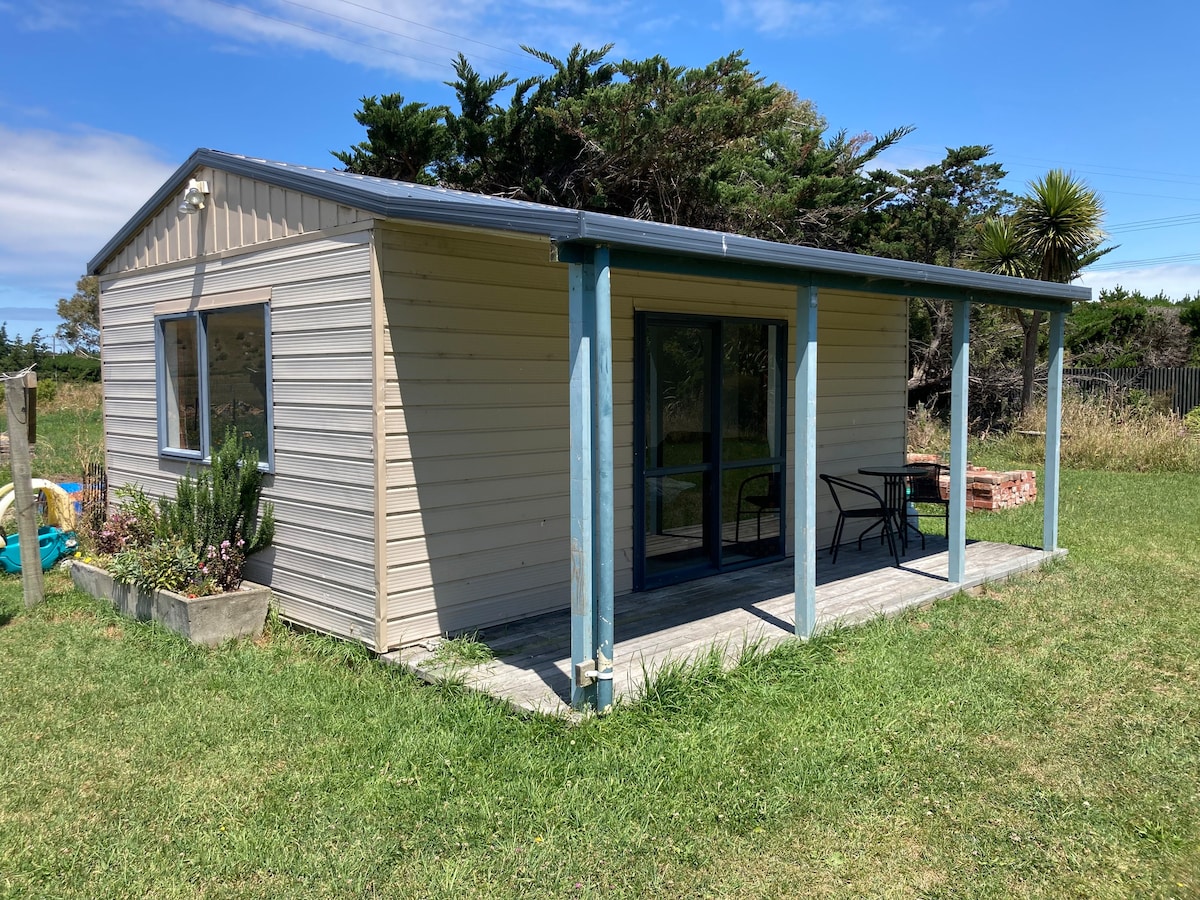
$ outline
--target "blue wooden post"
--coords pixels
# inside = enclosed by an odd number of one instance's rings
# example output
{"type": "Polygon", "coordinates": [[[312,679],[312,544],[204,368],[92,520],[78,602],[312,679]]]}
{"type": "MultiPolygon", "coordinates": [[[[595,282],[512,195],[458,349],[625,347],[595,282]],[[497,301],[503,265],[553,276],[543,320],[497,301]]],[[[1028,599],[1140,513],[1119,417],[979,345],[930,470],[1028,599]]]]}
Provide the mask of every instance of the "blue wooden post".
{"type": "Polygon", "coordinates": [[[794,568],[795,626],[797,635],[805,639],[812,635],[816,622],[815,604],[817,551],[816,544],[816,424],[818,287],[810,285],[798,288],[796,320],[795,424],[795,439],[793,472],[794,494],[794,568]]]}
{"type": "Polygon", "coordinates": [[[1044,473],[1043,484],[1041,490],[1044,506],[1044,523],[1043,550],[1050,551],[1057,549],[1058,531],[1060,458],[1061,446],[1061,423],[1063,380],[1063,352],[1065,313],[1060,310],[1050,313],[1049,358],[1044,473]]]}
{"type": "Polygon", "coordinates": [[[610,708],[613,700],[614,554],[614,478],[612,344],[609,251],[605,246],[594,250],[594,262],[591,268],[595,341],[592,365],[594,408],[594,465],[595,493],[593,505],[593,563],[595,608],[594,633],[596,668],[599,674],[595,689],[596,710],[603,712],[610,708]]]}
{"type": "Polygon", "coordinates": [[[595,685],[580,686],[577,674],[584,663],[592,658],[594,609],[592,561],[593,557],[592,506],[592,358],[594,350],[595,302],[593,267],[590,263],[571,263],[569,267],[569,348],[570,381],[569,385],[570,465],[571,643],[572,647],[571,706],[578,708],[595,703],[595,685]]]}
{"type": "Polygon", "coordinates": [[[951,413],[948,560],[948,579],[950,583],[962,583],[965,579],[965,551],[967,431],[970,301],[956,299],[953,303],[953,347],[951,413]]]}

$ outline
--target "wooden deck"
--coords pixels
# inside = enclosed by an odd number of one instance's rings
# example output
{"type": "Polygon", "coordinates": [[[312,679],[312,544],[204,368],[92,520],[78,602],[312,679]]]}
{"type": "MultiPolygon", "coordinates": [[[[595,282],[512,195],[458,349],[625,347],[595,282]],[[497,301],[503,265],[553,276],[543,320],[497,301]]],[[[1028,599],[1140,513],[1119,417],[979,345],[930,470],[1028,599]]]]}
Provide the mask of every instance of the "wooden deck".
{"type": "MultiPolygon", "coordinates": [[[[647,592],[615,599],[614,700],[636,700],[649,677],[669,661],[683,661],[719,647],[731,665],[746,645],[756,644],[765,649],[795,637],[792,559],[647,592]]],[[[506,702],[515,709],[553,715],[569,715],[570,616],[565,610],[483,630],[477,637],[495,654],[490,662],[468,665],[449,658],[431,646],[410,648],[383,655],[385,660],[405,666],[429,681],[452,678],[506,702]]],[[[929,603],[959,591],[947,583],[948,555],[944,538],[929,537],[926,551],[912,543],[898,568],[884,549],[843,547],[835,567],[825,552],[820,553],[817,574],[817,629],[853,624],[929,603]]],[[[964,589],[1002,580],[1066,553],[988,542],[968,542],[964,589]]]]}

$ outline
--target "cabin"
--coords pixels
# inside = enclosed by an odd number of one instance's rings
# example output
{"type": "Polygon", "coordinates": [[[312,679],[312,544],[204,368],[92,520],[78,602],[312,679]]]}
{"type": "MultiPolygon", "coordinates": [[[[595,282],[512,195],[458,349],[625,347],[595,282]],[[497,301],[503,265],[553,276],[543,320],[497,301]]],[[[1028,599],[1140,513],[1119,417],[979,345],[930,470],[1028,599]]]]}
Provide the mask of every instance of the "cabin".
{"type": "Polygon", "coordinates": [[[969,580],[964,504],[968,319],[971,303],[991,303],[1050,312],[1051,360],[1043,553],[1057,554],[1057,485],[1063,315],[1088,289],[827,251],[203,150],[193,154],[89,263],[88,272],[99,276],[105,452],[110,488],[131,482],[163,494],[232,426],[258,445],[277,519],[275,546],[251,560],[247,576],[270,586],[284,620],[364,644],[380,655],[415,647],[432,639],[558,612],[569,620],[571,703],[604,706],[611,702],[614,602],[763,566],[786,566],[795,604],[789,627],[805,637],[816,627],[816,559],[832,536],[837,511],[816,475],[903,462],[905,449],[908,297],[938,297],[955,303],[955,347],[951,501],[943,581],[953,589],[969,580]]]}

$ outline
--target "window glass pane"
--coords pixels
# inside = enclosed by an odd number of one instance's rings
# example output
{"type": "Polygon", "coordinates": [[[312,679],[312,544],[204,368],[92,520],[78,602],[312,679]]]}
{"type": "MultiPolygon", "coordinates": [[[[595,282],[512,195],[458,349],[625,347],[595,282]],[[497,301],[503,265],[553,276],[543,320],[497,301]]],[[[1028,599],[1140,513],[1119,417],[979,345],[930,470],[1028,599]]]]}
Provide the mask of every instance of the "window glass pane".
{"type": "Polygon", "coordinates": [[[258,448],[260,463],[268,460],[267,374],[266,323],[265,308],[258,306],[249,306],[230,310],[210,313],[206,315],[206,341],[210,439],[214,449],[224,442],[228,430],[233,429],[250,445],[258,448]]]}
{"type": "Polygon", "coordinates": [[[710,462],[711,405],[709,395],[709,371],[712,349],[712,333],[710,328],[671,324],[652,324],[646,331],[645,388],[645,412],[646,468],[659,468],[695,465],[710,462]]]}
{"type": "Polygon", "coordinates": [[[646,578],[653,579],[680,570],[687,570],[711,565],[712,554],[706,542],[704,523],[710,482],[704,473],[688,473],[671,476],[647,477],[645,481],[645,554],[646,578]]]}
{"type": "Polygon", "coordinates": [[[722,353],[722,390],[723,394],[722,457],[725,462],[770,458],[777,455],[777,362],[774,351],[777,344],[777,328],[773,325],[753,323],[732,323],[725,326],[722,353]]]}
{"type": "Polygon", "coordinates": [[[723,474],[722,515],[722,563],[726,565],[758,558],[775,557],[783,554],[781,510],[783,481],[780,466],[726,469],[723,474]]]}
{"type": "Polygon", "coordinates": [[[162,325],[163,334],[165,404],[165,443],[168,448],[197,451],[201,450],[198,412],[200,407],[198,353],[195,319],[165,320],[162,325]]]}

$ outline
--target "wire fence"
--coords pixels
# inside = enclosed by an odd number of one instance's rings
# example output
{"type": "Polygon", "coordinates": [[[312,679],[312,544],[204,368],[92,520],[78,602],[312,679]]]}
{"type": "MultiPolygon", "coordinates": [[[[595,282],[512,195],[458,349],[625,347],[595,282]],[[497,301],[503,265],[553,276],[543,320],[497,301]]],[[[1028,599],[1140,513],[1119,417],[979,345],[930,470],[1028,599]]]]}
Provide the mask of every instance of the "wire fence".
{"type": "Polygon", "coordinates": [[[1200,367],[1176,367],[1172,368],[1064,368],[1064,379],[1083,394],[1119,394],[1126,395],[1134,391],[1142,392],[1147,395],[1169,397],[1172,411],[1179,415],[1184,415],[1200,405],[1200,367]]]}

